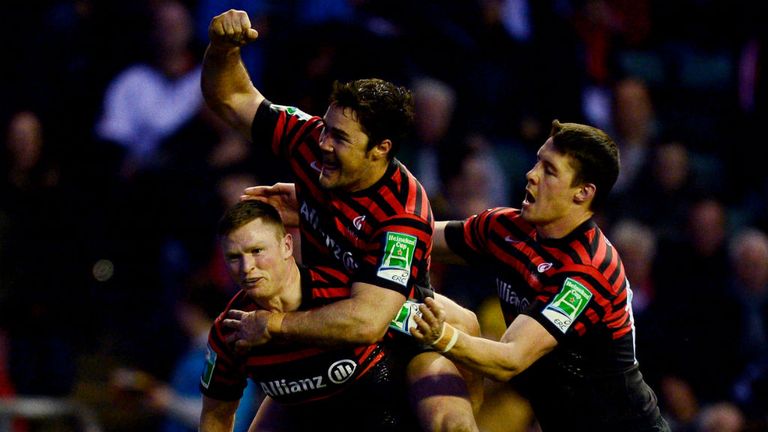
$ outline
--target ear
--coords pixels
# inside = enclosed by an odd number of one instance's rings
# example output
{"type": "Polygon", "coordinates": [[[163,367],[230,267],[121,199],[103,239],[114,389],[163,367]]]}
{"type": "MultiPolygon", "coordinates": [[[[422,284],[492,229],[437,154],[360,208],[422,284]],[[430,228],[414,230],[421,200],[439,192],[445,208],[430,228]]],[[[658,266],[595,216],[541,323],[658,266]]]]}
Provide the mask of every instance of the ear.
{"type": "Polygon", "coordinates": [[[370,152],[372,157],[376,160],[383,159],[387,159],[388,155],[391,150],[393,145],[390,139],[384,139],[372,148],[370,152]]]}
{"type": "Polygon", "coordinates": [[[282,248],[282,257],[285,259],[293,255],[293,238],[290,233],[286,233],[286,235],[282,238],[281,242],[282,248]]]}
{"type": "Polygon", "coordinates": [[[586,183],[581,185],[578,190],[574,196],[574,202],[578,204],[590,203],[594,197],[596,190],[596,186],[592,183],[586,183]]]}

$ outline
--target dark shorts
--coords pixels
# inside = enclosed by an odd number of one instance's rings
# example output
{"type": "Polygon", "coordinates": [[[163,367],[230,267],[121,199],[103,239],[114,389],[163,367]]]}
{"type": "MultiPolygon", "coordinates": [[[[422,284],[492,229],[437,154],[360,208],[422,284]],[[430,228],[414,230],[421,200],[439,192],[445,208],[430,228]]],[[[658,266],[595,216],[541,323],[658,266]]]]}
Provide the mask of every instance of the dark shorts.
{"type": "Polygon", "coordinates": [[[669,426],[660,414],[655,393],[644,381],[638,367],[636,365],[623,372],[614,374],[588,377],[579,380],[573,379],[550,380],[554,375],[527,376],[526,389],[523,393],[531,402],[535,414],[544,432],[566,430],[574,432],[669,432],[669,426]]]}

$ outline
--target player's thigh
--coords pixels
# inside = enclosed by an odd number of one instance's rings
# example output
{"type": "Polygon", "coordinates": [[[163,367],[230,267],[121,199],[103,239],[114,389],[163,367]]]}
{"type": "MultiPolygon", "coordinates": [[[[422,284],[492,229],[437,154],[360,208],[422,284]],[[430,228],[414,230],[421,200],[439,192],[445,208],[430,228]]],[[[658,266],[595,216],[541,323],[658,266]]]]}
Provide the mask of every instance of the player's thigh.
{"type": "MultiPolygon", "coordinates": [[[[471,310],[463,307],[451,299],[438,293],[435,293],[435,300],[442,305],[446,313],[446,321],[456,328],[467,334],[474,336],[480,336],[481,332],[479,321],[476,314],[471,310]]],[[[481,374],[474,372],[467,368],[459,366],[458,368],[467,384],[474,412],[478,413],[482,404],[484,396],[484,378],[481,374]]]]}
{"type": "Polygon", "coordinates": [[[436,302],[443,306],[446,314],[446,321],[455,327],[470,335],[476,336],[480,334],[480,327],[478,318],[474,312],[460,305],[451,299],[439,293],[435,293],[434,296],[436,302]]]}
{"type": "Polygon", "coordinates": [[[416,414],[423,428],[429,431],[477,431],[477,426],[474,417],[472,404],[466,382],[457,368],[450,360],[435,352],[424,352],[414,357],[408,364],[407,373],[409,395],[416,414]]]}

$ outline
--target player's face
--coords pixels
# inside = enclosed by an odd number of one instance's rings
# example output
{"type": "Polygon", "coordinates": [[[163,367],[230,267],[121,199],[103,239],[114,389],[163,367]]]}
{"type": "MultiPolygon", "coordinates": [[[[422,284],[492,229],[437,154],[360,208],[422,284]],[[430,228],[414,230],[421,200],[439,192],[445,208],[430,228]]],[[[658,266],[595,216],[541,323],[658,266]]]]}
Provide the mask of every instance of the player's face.
{"type": "Polygon", "coordinates": [[[373,168],[374,164],[371,153],[367,149],[368,137],[363,131],[353,111],[330,105],[324,117],[325,127],[320,138],[320,147],[322,151],[322,167],[319,178],[321,186],[327,189],[339,189],[352,192],[364,189],[376,182],[378,178],[373,168]]]}
{"type": "Polygon", "coordinates": [[[568,220],[575,209],[574,197],[580,191],[580,185],[571,185],[575,175],[575,171],[571,163],[572,159],[556,150],[552,143],[552,138],[549,138],[537,153],[537,162],[526,175],[527,182],[525,198],[522,203],[522,215],[524,219],[540,228],[558,224],[568,220]]]}
{"type": "Polygon", "coordinates": [[[222,248],[230,275],[247,294],[252,299],[262,299],[275,297],[280,294],[281,282],[285,280],[291,261],[287,259],[293,254],[288,236],[280,237],[276,228],[272,225],[263,223],[261,219],[256,219],[234,231],[222,239],[222,248]]]}

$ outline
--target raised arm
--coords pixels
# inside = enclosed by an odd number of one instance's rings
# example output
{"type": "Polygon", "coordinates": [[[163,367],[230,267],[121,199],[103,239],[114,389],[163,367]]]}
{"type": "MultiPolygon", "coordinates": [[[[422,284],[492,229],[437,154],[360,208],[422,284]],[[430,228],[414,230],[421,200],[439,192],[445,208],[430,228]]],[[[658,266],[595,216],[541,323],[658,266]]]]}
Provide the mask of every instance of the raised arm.
{"type": "Polygon", "coordinates": [[[209,27],[210,42],[204,55],[201,85],[203,94],[207,105],[225,121],[249,140],[251,139],[251,125],[257,109],[264,99],[263,95],[255,88],[241,59],[240,48],[258,38],[258,32],[252,28],[250,20],[245,11],[230,10],[213,18],[209,27]]]}

